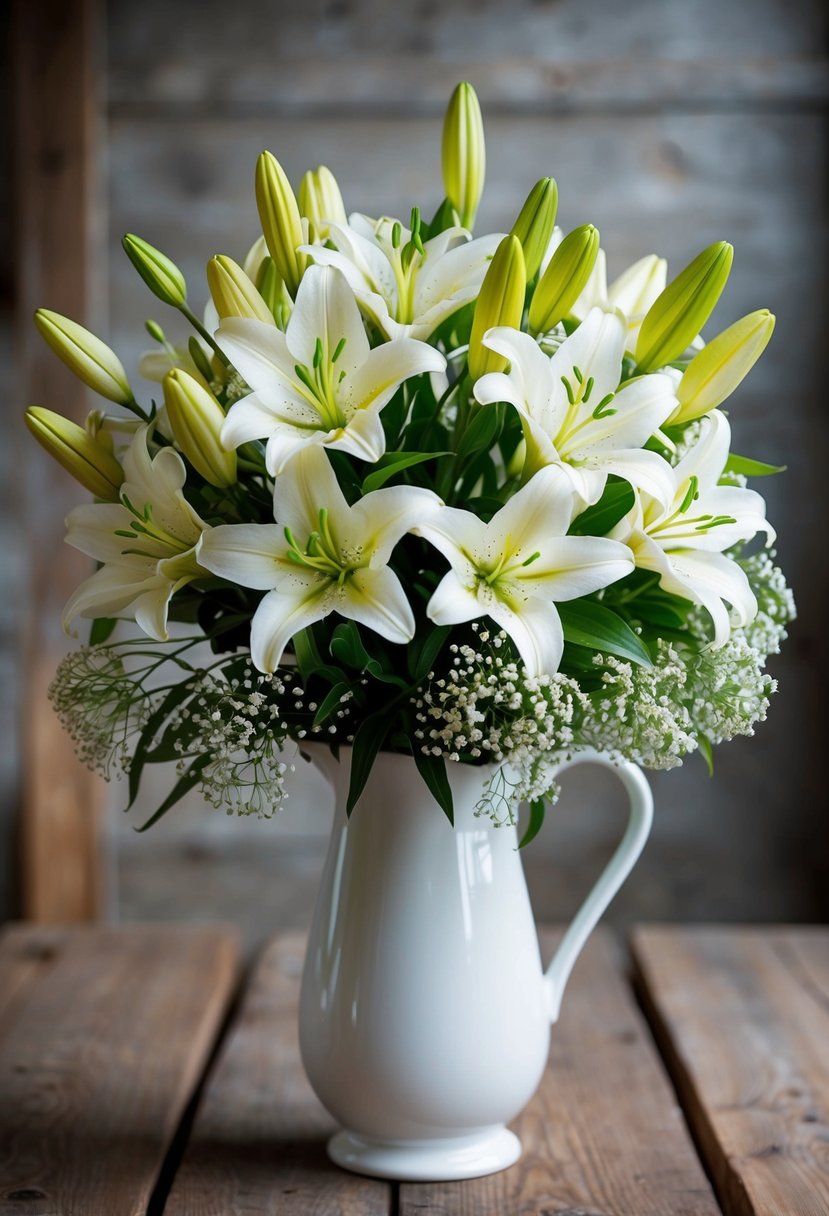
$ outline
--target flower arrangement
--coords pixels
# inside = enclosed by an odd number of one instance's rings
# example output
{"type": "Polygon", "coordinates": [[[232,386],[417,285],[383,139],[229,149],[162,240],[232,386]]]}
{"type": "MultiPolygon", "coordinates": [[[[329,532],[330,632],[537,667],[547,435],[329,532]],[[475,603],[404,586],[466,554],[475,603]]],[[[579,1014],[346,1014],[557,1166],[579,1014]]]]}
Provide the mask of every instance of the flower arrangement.
{"type": "Polygon", "coordinates": [[[461,83],[449,103],[443,133],[444,200],[428,223],[414,206],[409,222],[347,213],[336,181],[325,167],[304,174],[297,196],[271,153],[259,157],[254,188],[263,232],[241,265],[224,255],[207,263],[207,311],[197,317],[178,266],[138,236],[124,237],[124,250],[151,291],[193,327],[187,345],[173,344],[154,320],[146,328],[159,347],[142,359],[141,373],[162,386],[158,400],[140,404],[115,353],[70,319],[40,309],[35,320],[47,343],[84,382],[121,410],[91,413],[85,428],[35,406],[26,415],[33,434],[95,497],[69,514],[66,540],[99,564],[66,604],[64,624],[91,617],[91,640],[62,663],[51,691],[55,707],[90,767],[127,774],[133,800],[146,764],[175,760],[178,778],[151,823],[193,787],[227,809],[270,816],[283,797],[286,766],[307,741],[352,745],[351,809],[381,748],[410,754],[427,787],[452,818],[446,763],[496,765],[482,810],[512,823],[521,799],[532,805],[527,840],[539,829],[560,758],[588,745],[653,768],[671,768],[696,749],[711,763],[711,748],[762,721],[776,683],[764,670],[794,615],[793,598],[767,549],[774,538],[761,495],[745,482],[780,470],[733,453],[725,403],[767,346],[775,318],[761,309],[704,343],[700,337],[731,272],[732,246],[717,242],[669,281],[664,259],[646,255],[609,284],[598,231],[589,223],[565,235],[556,227],[557,183],[545,177],[534,186],[509,233],[471,236],[484,181],[484,135],[476,93],[461,83]],[[117,620],[133,621],[142,635],[112,640],[117,620]],[[760,533],[766,550],[745,548],[760,533]]]}

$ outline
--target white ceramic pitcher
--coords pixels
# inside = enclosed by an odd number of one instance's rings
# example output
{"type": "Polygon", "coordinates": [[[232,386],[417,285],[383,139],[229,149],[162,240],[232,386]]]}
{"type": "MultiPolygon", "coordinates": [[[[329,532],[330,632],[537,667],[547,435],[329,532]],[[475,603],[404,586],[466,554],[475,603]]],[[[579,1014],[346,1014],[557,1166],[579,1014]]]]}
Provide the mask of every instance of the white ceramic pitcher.
{"type": "Polygon", "coordinates": [[[344,812],[351,762],[350,748],[342,747],[338,763],[324,747],[314,746],[314,758],[336,791],[335,820],[308,946],[300,1005],[300,1045],[305,1069],[318,1098],[343,1128],[329,1141],[329,1155],[339,1165],[361,1173],[402,1180],[448,1180],[479,1176],[508,1167],[521,1155],[520,1142],[507,1126],[534,1094],[547,1062],[551,1024],[557,1020],[564,986],[585,941],[638,858],[650,830],[653,800],[641,770],[590,751],[577,754],[569,765],[590,761],[610,767],[622,780],[630,799],[629,821],[622,841],[570,926],[546,972],[543,967],[514,827],[498,827],[474,813],[491,769],[446,763],[456,808],[454,829],[427,791],[410,757],[381,752],[350,820],[344,812]]]}

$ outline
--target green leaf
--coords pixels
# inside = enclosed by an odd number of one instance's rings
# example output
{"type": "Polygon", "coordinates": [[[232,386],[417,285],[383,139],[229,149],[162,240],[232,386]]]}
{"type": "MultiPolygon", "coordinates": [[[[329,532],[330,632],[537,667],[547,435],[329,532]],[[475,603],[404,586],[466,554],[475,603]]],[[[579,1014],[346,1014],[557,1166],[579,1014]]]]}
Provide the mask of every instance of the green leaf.
{"type": "Polygon", "coordinates": [[[784,472],[787,466],[777,466],[731,453],[725,465],[724,472],[744,475],[748,477],[755,476],[766,476],[784,472]]]}
{"type": "Polygon", "coordinates": [[[435,458],[451,455],[450,451],[439,451],[435,452],[416,452],[394,453],[381,458],[374,467],[374,471],[364,478],[362,485],[362,493],[366,494],[380,488],[392,477],[405,469],[435,458]]]}
{"type": "Polygon", "coordinates": [[[650,656],[642,641],[619,615],[606,607],[593,601],[583,600],[557,604],[562,623],[565,641],[605,653],[611,654],[644,666],[651,666],[650,656]]]}
{"type": "Polygon", "coordinates": [[[568,533],[574,535],[606,536],[611,530],[633,507],[635,499],[633,490],[627,482],[621,480],[609,482],[600,500],[574,519],[568,533]]]}
{"type": "Polygon", "coordinates": [[[424,753],[421,749],[421,742],[413,739],[411,743],[414,760],[418,771],[424,782],[443,811],[450,823],[454,826],[454,812],[452,791],[447,777],[444,757],[424,753]]]}
{"type": "Polygon", "coordinates": [[[465,457],[475,452],[491,447],[502,426],[502,412],[497,405],[481,406],[463,433],[458,449],[458,454],[465,457]]]}
{"type": "Polygon", "coordinates": [[[92,623],[90,631],[89,642],[90,646],[95,646],[105,643],[109,638],[113,632],[117,623],[117,619],[111,618],[97,618],[92,623]]]}
{"type": "Polygon", "coordinates": [[[419,684],[433,668],[434,662],[452,630],[452,625],[435,626],[419,643],[413,644],[409,650],[409,666],[414,684],[419,684]]]}
{"type": "Polygon", "coordinates": [[[352,620],[340,624],[334,629],[329,647],[332,657],[350,667],[362,670],[369,666],[373,661],[363,643],[357,626],[352,620]]]}
{"type": "Polygon", "coordinates": [[[705,735],[699,735],[697,740],[698,742],[698,748],[707,766],[709,777],[713,777],[714,771],[713,753],[710,741],[705,735]]]}
{"type": "Polygon", "coordinates": [[[313,725],[317,726],[323,724],[331,715],[336,709],[340,703],[342,696],[349,691],[350,685],[345,682],[340,682],[333,686],[320,704],[313,721],[313,725]]]}
{"type": "Polygon", "coordinates": [[[346,810],[349,817],[363,791],[375,759],[392,727],[393,717],[387,712],[372,714],[363,720],[355,735],[353,744],[350,782],[346,810]]]}
{"type": "Polygon", "coordinates": [[[199,782],[202,771],[211,758],[208,754],[195,759],[185,773],[180,777],[167,797],[151,817],[142,825],[134,830],[142,834],[157,822],[191,789],[199,782]]]}
{"type": "Polygon", "coordinates": [[[161,726],[174,709],[192,693],[190,681],[186,679],[170,689],[159,706],[150,716],[145,724],[134,750],[128,774],[128,803],[125,810],[129,810],[133,804],[137,795],[142,771],[147,760],[151,745],[161,726]]]}
{"type": "Polygon", "coordinates": [[[529,809],[530,815],[527,827],[519,843],[518,848],[520,850],[527,846],[537,835],[543,825],[546,809],[546,805],[544,799],[539,799],[529,803],[529,809]]]}

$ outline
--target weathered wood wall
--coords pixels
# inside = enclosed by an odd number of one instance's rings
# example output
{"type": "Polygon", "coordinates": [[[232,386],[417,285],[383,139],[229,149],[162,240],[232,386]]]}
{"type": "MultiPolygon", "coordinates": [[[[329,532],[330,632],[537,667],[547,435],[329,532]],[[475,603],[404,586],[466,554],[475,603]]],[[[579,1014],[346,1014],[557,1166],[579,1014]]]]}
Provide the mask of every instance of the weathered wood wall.
{"type": "MultiPolygon", "coordinates": [[[[827,832],[819,815],[827,656],[822,525],[825,523],[826,412],[819,359],[824,355],[826,222],[823,165],[828,85],[825,58],[826,8],[818,0],[423,0],[404,7],[378,0],[109,0],[110,336],[132,370],[143,343],[141,323],[148,315],[167,322],[162,306],[146,294],[117,247],[121,232],[132,229],[169,252],[186,271],[195,300],[205,262],[216,251],[239,256],[257,233],[251,183],[255,156],[268,146],[296,180],[306,167],[325,162],[339,177],[349,208],[404,215],[413,201],[428,209],[440,200],[439,121],[450,87],[469,78],[480,92],[488,133],[488,185],[479,230],[507,227],[534,179],[552,173],[560,188],[564,227],[592,220],[600,229],[612,271],[654,249],[677,268],[702,247],[721,236],[736,244],[735,269],[716,318],[719,328],[750,309],[770,306],[778,314],[778,330],[766,358],[733,403],[735,443],[739,452],[788,464],[787,477],[765,485],[780,544],[780,557],[796,590],[801,616],[785,655],[774,665],[782,688],[756,738],[738,741],[718,754],[714,782],[709,782],[700,761],[690,760],[681,772],[655,776],[656,834],[617,915],[730,918],[813,918],[827,911],[827,832]]],[[[153,836],[124,841],[122,870],[126,910],[150,915],[188,905],[173,892],[175,853],[163,858],[170,883],[153,896],[143,882],[160,864],[159,851],[199,833],[201,813],[213,815],[190,890],[203,887],[211,856],[233,853],[251,891],[248,901],[268,900],[268,843],[283,849],[278,826],[243,823],[225,827],[213,813],[194,809],[153,836]]],[[[609,847],[618,825],[612,813],[592,809],[588,795],[611,784],[574,773],[559,815],[534,847],[544,914],[564,914],[609,847]]],[[[298,842],[297,866],[307,870],[314,843],[298,842]]],[[[308,832],[318,836],[325,813],[310,807],[308,832]]]]}

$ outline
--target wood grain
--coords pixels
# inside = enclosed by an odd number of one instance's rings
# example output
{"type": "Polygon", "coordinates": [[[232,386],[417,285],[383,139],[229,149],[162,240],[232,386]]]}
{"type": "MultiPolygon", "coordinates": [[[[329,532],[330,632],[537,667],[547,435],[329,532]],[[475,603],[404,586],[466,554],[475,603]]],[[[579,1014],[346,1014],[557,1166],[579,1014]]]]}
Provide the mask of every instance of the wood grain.
{"type": "MultiPolygon", "coordinates": [[[[589,1216],[714,1216],[719,1211],[645,1024],[635,1004],[608,935],[598,931],[591,940],[576,967],[564,999],[561,1022],[553,1028],[550,1063],[537,1095],[513,1126],[524,1146],[523,1158],[509,1171],[464,1183],[403,1185],[400,1189],[400,1216],[414,1216],[423,1211],[461,1216],[589,1216]]],[[[550,955],[555,938],[547,931],[542,936],[544,952],[550,955]]]]}
{"type": "Polygon", "coordinates": [[[390,5],[382,0],[330,0],[300,5],[251,0],[235,13],[217,0],[202,0],[186,41],[167,38],[168,6],[161,0],[115,0],[111,5],[111,103],[117,113],[159,114],[164,106],[228,114],[275,113],[334,115],[381,107],[388,114],[439,113],[455,80],[471,79],[487,107],[503,112],[642,109],[688,105],[816,104],[829,88],[817,51],[825,25],[818,0],[796,0],[785,21],[773,0],[685,0],[681,6],[657,0],[638,0],[633,11],[610,0],[507,0],[456,0],[443,4],[390,5]]]}
{"type": "Polygon", "coordinates": [[[89,571],[89,561],[64,545],[60,520],[79,499],[78,486],[23,430],[21,405],[39,403],[82,421],[87,405],[86,389],[59,362],[36,332],[30,318],[36,306],[46,306],[89,325],[93,301],[92,276],[102,266],[96,226],[97,164],[98,0],[18,0],[14,7],[12,60],[14,68],[17,286],[15,347],[19,382],[12,432],[17,458],[12,474],[17,527],[25,538],[26,575],[20,601],[28,606],[15,620],[22,636],[20,686],[24,692],[21,771],[22,910],[29,919],[66,923],[100,916],[104,900],[100,783],[82,768],[56,723],[45,695],[66,643],[60,632],[60,611],[71,590],[89,571]]]}
{"type": "Polygon", "coordinates": [[[0,1216],[120,1216],[143,1216],[163,1158],[212,1048],[235,985],[238,953],[234,937],[223,929],[172,927],[54,930],[18,926],[0,941],[0,980],[13,980],[0,1011],[0,1216]]]}
{"type": "Polygon", "coordinates": [[[639,929],[632,942],[645,1003],[727,1216],[821,1216],[829,1210],[829,933],[826,929],[656,928],[639,929]]]}
{"type": "Polygon", "coordinates": [[[391,1187],[385,1183],[348,1174],[334,1167],[325,1156],[325,1142],[335,1127],[314,1096],[300,1065],[297,1032],[297,1011],[305,935],[285,932],[266,947],[251,979],[232,1030],[224,1044],[197,1113],[191,1139],[165,1209],[165,1216],[268,1216],[386,1216],[391,1206],[391,1187]]]}

